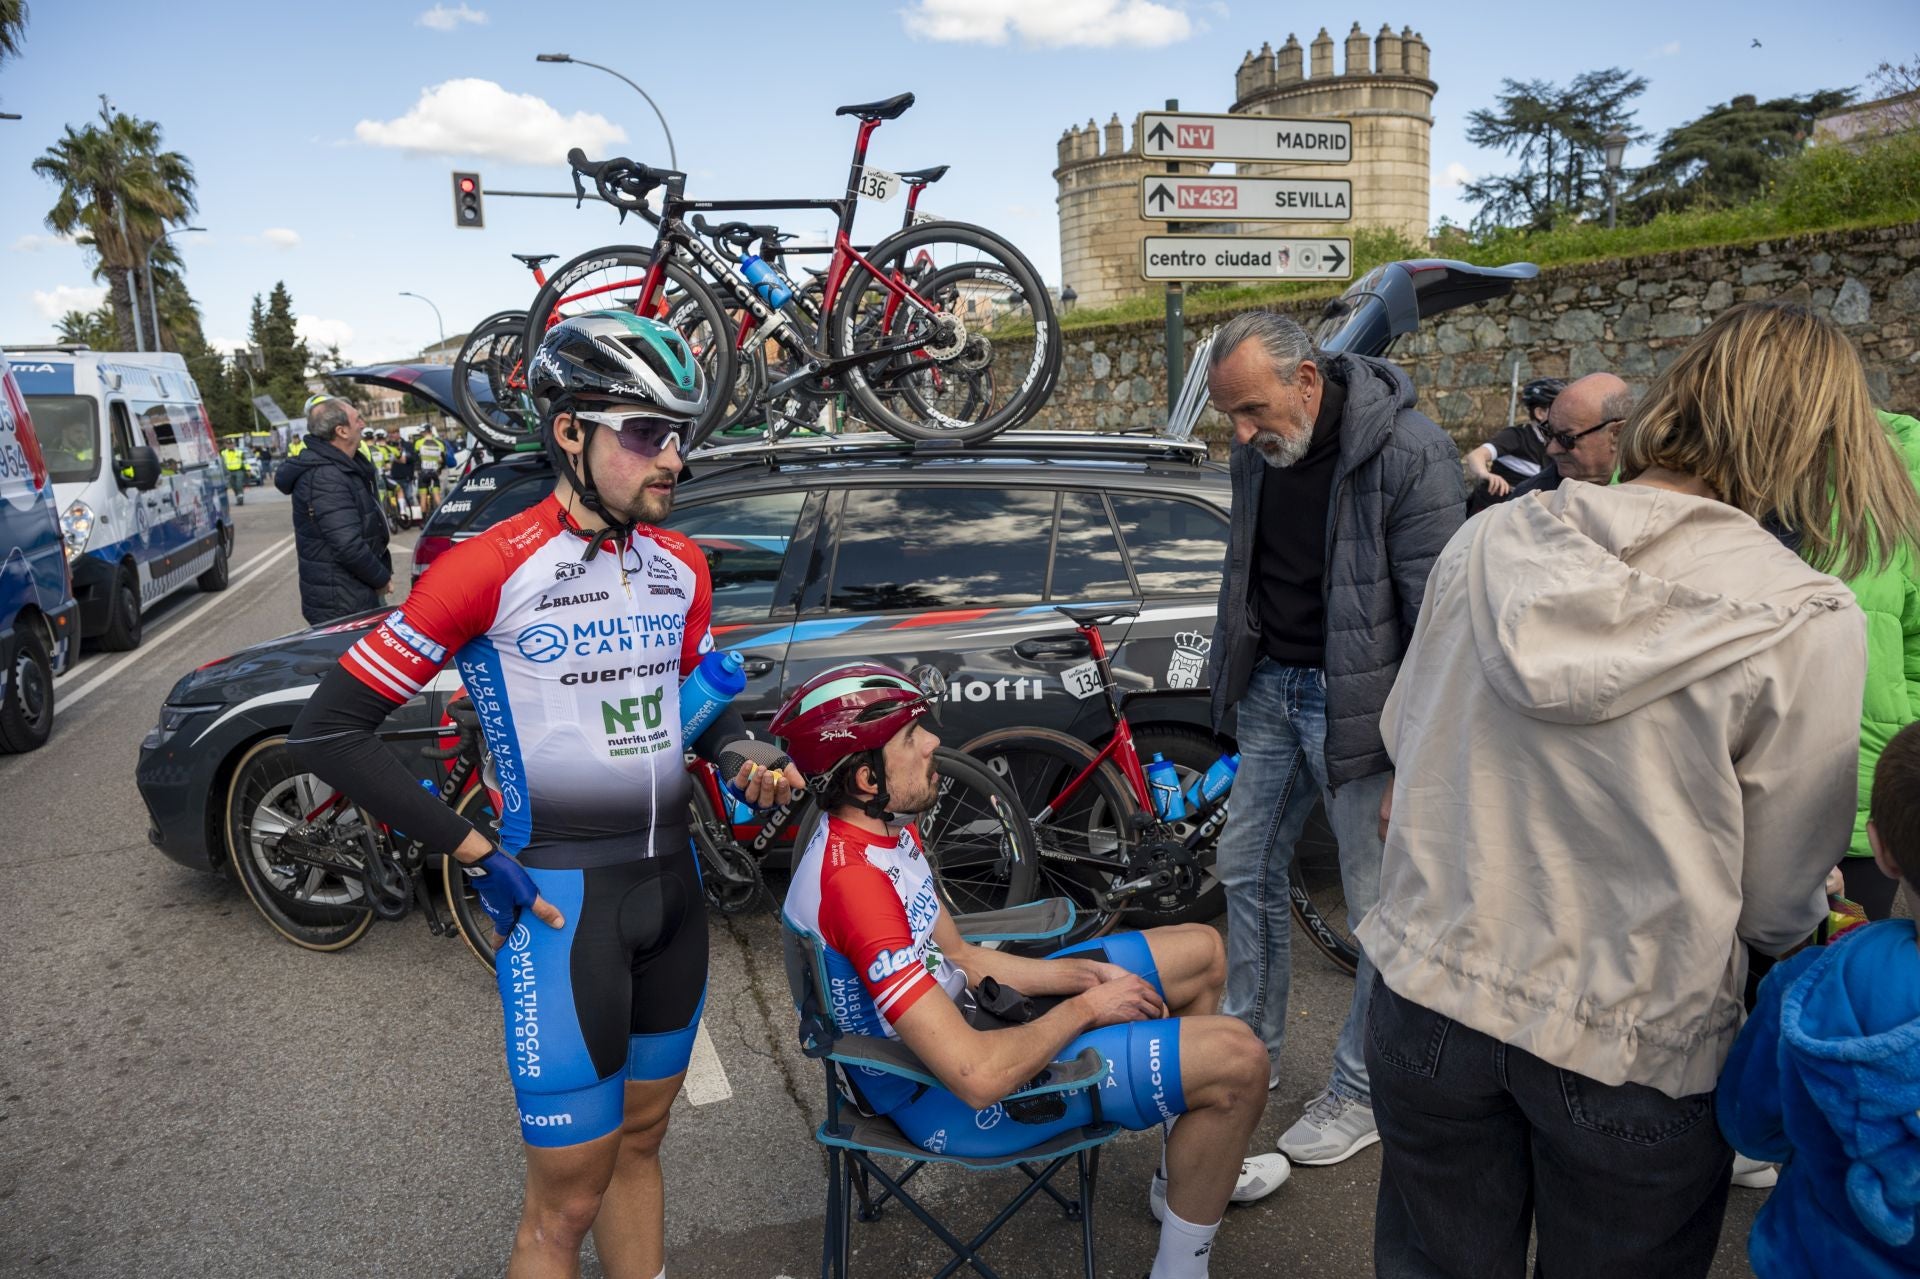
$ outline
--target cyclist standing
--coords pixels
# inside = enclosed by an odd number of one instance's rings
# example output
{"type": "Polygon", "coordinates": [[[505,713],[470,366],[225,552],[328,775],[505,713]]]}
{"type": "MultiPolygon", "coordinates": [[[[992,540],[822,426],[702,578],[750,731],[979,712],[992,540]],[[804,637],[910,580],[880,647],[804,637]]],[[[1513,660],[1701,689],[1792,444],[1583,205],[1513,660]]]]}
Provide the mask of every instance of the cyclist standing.
{"type": "MultiPolygon", "coordinates": [[[[512,1277],[578,1274],[580,1244],[590,1229],[606,1273],[619,1279],[653,1279],[664,1274],[664,1191],[658,1153],[689,1059],[705,997],[708,924],[688,832],[689,786],[680,731],[679,685],[710,649],[711,594],[705,558],[689,540],[655,526],[671,510],[684,430],[707,405],[704,378],[684,340],[666,326],[620,311],[569,318],[546,335],[532,365],[531,389],[558,477],[552,496],[438,558],[398,610],[347,652],[314,693],[290,739],[296,761],[392,824],[457,859],[495,921],[507,1054],[528,1165],[526,1199],[508,1271],[512,1277]],[[495,769],[502,817],[498,846],[418,787],[373,732],[451,659],[479,715],[495,769]]],[[[785,803],[805,781],[791,765],[743,766],[733,782],[751,805],[785,803]]],[[[749,735],[731,712],[692,746],[709,760],[749,735]]]]}
{"type": "Polygon", "coordinates": [[[419,486],[422,503],[422,519],[427,518],[437,506],[439,497],[440,475],[446,455],[446,445],[430,427],[422,436],[417,446],[419,473],[419,486]]]}

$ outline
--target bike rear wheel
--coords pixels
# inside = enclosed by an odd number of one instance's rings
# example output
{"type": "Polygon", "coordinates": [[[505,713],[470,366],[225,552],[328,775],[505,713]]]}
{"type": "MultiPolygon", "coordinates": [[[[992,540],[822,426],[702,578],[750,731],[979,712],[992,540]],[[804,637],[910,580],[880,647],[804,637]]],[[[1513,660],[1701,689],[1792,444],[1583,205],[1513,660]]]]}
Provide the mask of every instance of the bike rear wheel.
{"type": "MultiPolygon", "coordinates": [[[[450,914],[470,952],[490,971],[494,971],[496,953],[492,923],[469,879],[460,869],[455,858],[450,855],[442,859],[443,886],[450,914]]],[[[499,818],[489,793],[484,785],[474,785],[455,802],[454,811],[489,839],[498,842],[499,818]]]]}
{"type": "MultiPolygon", "coordinates": [[[[255,744],[239,759],[230,782],[223,824],[231,863],[244,891],[265,921],[286,940],[309,950],[328,952],[348,947],[365,934],[374,919],[363,883],[347,873],[333,873],[289,859],[279,848],[285,836],[328,802],[335,792],[324,781],[295,767],[283,735],[273,735],[255,744]]],[[[332,814],[331,833],[346,858],[365,858],[365,842],[373,837],[372,820],[358,809],[332,814]]]]}
{"type": "Polygon", "coordinates": [[[1028,420],[1043,404],[1058,374],[1062,345],[1051,299],[1030,263],[1010,244],[984,228],[939,221],[896,233],[875,246],[868,258],[882,274],[913,290],[919,300],[898,298],[873,272],[856,265],[836,300],[828,335],[831,357],[875,356],[843,372],[842,381],[859,414],[883,429],[908,440],[943,439],[973,444],[1028,420]]]}
{"type": "MultiPolygon", "coordinates": [[[[664,281],[647,314],[668,324],[684,337],[702,366],[712,390],[709,408],[694,425],[685,446],[689,451],[735,414],[738,385],[734,330],[720,301],[703,281],[676,261],[669,260],[664,267],[664,281]]],[[[638,313],[643,286],[652,258],[651,251],[626,245],[588,251],[576,257],[551,275],[534,300],[523,331],[523,349],[531,356],[550,327],[573,315],[617,308],[638,313]]]]}
{"type": "Polygon", "coordinates": [[[1038,728],[1011,728],[983,734],[962,748],[1012,792],[1030,821],[1039,843],[1035,897],[1066,896],[1074,902],[1077,917],[1072,932],[1057,944],[1065,945],[1105,934],[1117,924],[1120,913],[1106,903],[1106,891],[1124,879],[1136,837],[1130,820],[1137,807],[1125,781],[1111,764],[1102,764],[1069,801],[1057,800],[1066,784],[1097,757],[1094,749],[1065,734],[1038,728]]]}
{"type": "Polygon", "coordinates": [[[477,324],[464,343],[454,364],[453,397],[455,408],[468,428],[492,445],[510,449],[537,434],[538,424],[529,420],[520,398],[526,387],[524,352],[527,312],[503,310],[477,324]]]}
{"type": "Polygon", "coordinates": [[[1289,872],[1290,903],[1294,919],[1309,941],[1333,964],[1351,976],[1356,972],[1360,949],[1349,927],[1346,897],[1340,871],[1338,846],[1322,808],[1316,808],[1297,842],[1289,872]]]}

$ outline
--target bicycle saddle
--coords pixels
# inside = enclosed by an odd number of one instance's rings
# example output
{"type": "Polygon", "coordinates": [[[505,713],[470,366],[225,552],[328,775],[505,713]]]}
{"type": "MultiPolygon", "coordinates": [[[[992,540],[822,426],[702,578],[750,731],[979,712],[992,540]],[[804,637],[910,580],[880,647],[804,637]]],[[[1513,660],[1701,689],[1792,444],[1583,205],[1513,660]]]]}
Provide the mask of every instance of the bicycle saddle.
{"type": "Polygon", "coordinates": [[[891,98],[874,102],[841,106],[835,112],[836,116],[856,116],[863,120],[889,120],[896,119],[915,103],[915,95],[909,91],[891,98]]]}
{"type": "Polygon", "coordinates": [[[912,171],[902,172],[897,175],[906,184],[919,186],[937,182],[948,172],[950,165],[939,165],[912,171]]]}
{"type": "Polygon", "coordinates": [[[509,255],[522,263],[530,270],[536,269],[547,261],[557,258],[557,254],[516,254],[509,255]]]}
{"type": "Polygon", "coordinates": [[[1078,625],[1086,625],[1135,618],[1142,609],[1139,603],[1126,604],[1088,605],[1082,606],[1060,605],[1055,610],[1078,625]]]}

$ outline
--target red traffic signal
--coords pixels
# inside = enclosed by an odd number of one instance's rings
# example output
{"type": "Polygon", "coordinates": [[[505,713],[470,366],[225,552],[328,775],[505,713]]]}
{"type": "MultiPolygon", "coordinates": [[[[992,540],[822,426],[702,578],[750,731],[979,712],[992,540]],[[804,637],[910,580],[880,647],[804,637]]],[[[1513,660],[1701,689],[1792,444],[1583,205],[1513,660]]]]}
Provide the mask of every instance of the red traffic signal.
{"type": "Polygon", "coordinates": [[[455,172],[453,176],[455,203],[456,226],[462,228],[484,228],[484,221],[480,176],[476,173],[465,173],[455,172]]]}

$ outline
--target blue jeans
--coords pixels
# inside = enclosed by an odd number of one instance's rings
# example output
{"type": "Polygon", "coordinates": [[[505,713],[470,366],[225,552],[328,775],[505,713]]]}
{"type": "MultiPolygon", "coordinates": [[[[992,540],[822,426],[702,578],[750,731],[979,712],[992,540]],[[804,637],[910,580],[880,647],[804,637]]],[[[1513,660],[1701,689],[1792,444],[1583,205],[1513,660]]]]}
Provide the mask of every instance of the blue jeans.
{"type": "Polygon", "coordinates": [[[1562,1279],[1699,1279],[1711,1269],[1727,1203],[1733,1153],[1717,1128],[1712,1091],[1675,1099],[1639,1084],[1605,1085],[1500,1042],[1394,993],[1382,982],[1372,997],[1368,1046],[1383,1155],[1375,1225],[1375,1271],[1379,1279],[1524,1279],[1530,1230],[1537,1236],[1536,1274],[1562,1279]]]}
{"type": "MultiPolygon", "coordinates": [[[[1378,834],[1378,808],[1392,775],[1383,773],[1328,790],[1324,750],[1326,723],[1324,674],[1319,668],[1284,666],[1262,658],[1238,707],[1238,739],[1242,756],[1215,862],[1227,900],[1228,979],[1222,1011],[1245,1021],[1262,1039],[1273,1062],[1278,1060],[1286,1031],[1292,930],[1288,874],[1297,843],[1317,798],[1325,797],[1329,822],[1337,841],[1350,930],[1378,899],[1382,849],[1378,834]]],[[[1370,1095],[1363,1041],[1374,971],[1362,952],[1350,1010],[1335,1050],[1330,1088],[1350,1100],[1368,1103],[1370,1095]]]]}

